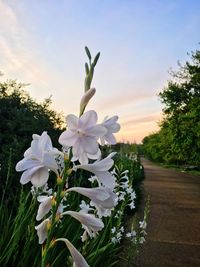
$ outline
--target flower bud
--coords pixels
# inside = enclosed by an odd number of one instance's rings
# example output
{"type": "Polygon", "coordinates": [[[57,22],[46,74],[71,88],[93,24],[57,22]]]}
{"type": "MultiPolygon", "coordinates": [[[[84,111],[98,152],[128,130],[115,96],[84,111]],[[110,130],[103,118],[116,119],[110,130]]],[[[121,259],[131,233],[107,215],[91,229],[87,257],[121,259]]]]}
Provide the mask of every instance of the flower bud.
{"type": "Polygon", "coordinates": [[[56,200],[54,196],[51,201],[52,205],[52,206],[56,206],[56,200]]]}
{"type": "Polygon", "coordinates": [[[83,96],[81,100],[80,107],[80,115],[82,115],[85,109],[85,108],[90,100],[93,96],[95,94],[96,90],[95,88],[92,88],[88,90],[83,96]]]}
{"type": "Polygon", "coordinates": [[[68,168],[67,173],[68,176],[72,173],[73,169],[69,169],[68,168]]]}
{"type": "Polygon", "coordinates": [[[49,231],[52,225],[51,221],[49,220],[46,226],[47,231],[49,231]]]}
{"type": "Polygon", "coordinates": [[[57,178],[57,185],[61,185],[62,183],[62,179],[59,175],[57,178]]]}

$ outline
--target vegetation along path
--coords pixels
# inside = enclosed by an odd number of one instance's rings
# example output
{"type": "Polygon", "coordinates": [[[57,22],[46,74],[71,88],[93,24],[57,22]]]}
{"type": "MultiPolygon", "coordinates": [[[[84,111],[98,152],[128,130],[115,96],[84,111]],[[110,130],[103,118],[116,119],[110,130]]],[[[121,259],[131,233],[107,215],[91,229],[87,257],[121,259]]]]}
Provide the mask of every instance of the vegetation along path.
{"type": "Polygon", "coordinates": [[[157,166],[146,159],[141,159],[145,170],[145,179],[144,183],[145,197],[150,194],[150,213],[148,221],[147,236],[147,241],[143,246],[137,258],[137,266],[142,267],[169,267],[173,266],[182,267],[200,267],[200,184],[200,177],[157,166]]]}

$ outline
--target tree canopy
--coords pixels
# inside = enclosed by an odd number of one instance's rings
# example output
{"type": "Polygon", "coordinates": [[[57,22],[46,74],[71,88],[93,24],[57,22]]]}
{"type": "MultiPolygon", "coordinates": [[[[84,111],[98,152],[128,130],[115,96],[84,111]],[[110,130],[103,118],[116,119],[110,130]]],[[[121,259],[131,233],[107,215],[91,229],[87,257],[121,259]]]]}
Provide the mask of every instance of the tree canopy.
{"type": "Polygon", "coordinates": [[[51,98],[47,98],[40,104],[35,101],[24,89],[26,85],[18,82],[15,80],[8,80],[4,82],[0,82],[0,154],[0,162],[1,166],[0,173],[0,190],[5,186],[7,176],[9,173],[9,178],[7,182],[13,185],[13,189],[18,185],[19,181],[15,182],[13,177],[17,177],[15,170],[15,165],[23,156],[23,152],[29,147],[34,133],[40,134],[44,131],[47,131],[51,137],[53,142],[57,142],[63,123],[62,115],[51,109],[51,98]]]}
{"type": "Polygon", "coordinates": [[[164,106],[163,111],[164,118],[160,125],[160,131],[157,133],[149,135],[143,139],[143,145],[145,153],[153,160],[163,162],[169,163],[186,164],[199,165],[200,161],[200,51],[198,50],[191,53],[191,61],[186,62],[184,66],[179,64],[179,71],[172,73],[172,80],[168,82],[168,85],[158,94],[164,106]]]}

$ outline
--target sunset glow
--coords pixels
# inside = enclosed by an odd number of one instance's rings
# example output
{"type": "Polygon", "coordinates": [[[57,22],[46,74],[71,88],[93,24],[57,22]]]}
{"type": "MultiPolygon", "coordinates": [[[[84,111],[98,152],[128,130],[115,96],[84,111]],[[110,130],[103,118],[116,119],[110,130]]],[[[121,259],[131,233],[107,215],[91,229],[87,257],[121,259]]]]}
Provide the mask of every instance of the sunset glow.
{"type": "Polygon", "coordinates": [[[188,58],[186,53],[197,48],[199,40],[200,16],[199,17],[200,1],[160,1],[156,0],[146,1],[95,1],[74,1],[70,0],[62,1],[31,1],[0,0],[0,69],[4,74],[3,79],[12,78],[24,83],[29,83],[27,90],[33,98],[41,101],[52,95],[53,108],[65,115],[73,113],[78,115],[79,109],[79,102],[83,93],[84,83],[84,63],[86,59],[84,48],[86,44],[94,55],[100,50],[101,56],[96,68],[93,83],[97,91],[87,109],[93,109],[102,114],[100,121],[106,116],[118,115],[122,130],[117,134],[118,141],[140,142],[148,134],[158,129],[158,123],[162,117],[162,107],[157,94],[163,89],[170,77],[168,73],[170,68],[177,69],[177,59],[184,63],[188,58]]]}

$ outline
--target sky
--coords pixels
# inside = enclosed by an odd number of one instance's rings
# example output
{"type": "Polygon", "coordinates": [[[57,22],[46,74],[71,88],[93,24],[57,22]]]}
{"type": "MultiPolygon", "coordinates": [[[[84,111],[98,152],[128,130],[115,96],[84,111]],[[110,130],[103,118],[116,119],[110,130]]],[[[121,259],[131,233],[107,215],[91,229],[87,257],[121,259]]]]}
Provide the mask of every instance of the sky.
{"type": "Polygon", "coordinates": [[[93,56],[99,51],[101,55],[96,67],[92,87],[96,87],[96,93],[89,103],[87,110],[93,109],[98,113],[99,123],[106,116],[118,115],[121,128],[120,132],[116,135],[118,141],[140,142],[145,136],[158,130],[158,124],[162,117],[162,110],[163,106],[159,99],[158,94],[172,77],[168,74],[170,69],[177,70],[177,60],[183,63],[189,59],[187,53],[199,49],[200,35],[200,1],[196,0],[140,0],[56,0],[0,0],[0,70],[4,75],[1,80],[11,78],[21,82],[30,84],[26,89],[34,99],[40,102],[52,95],[52,108],[65,115],[74,114],[78,116],[80,100],[84,92],[84,80],[85,76],[84,65],[87,59],[84,48],[87,44],[93,56]]]}

